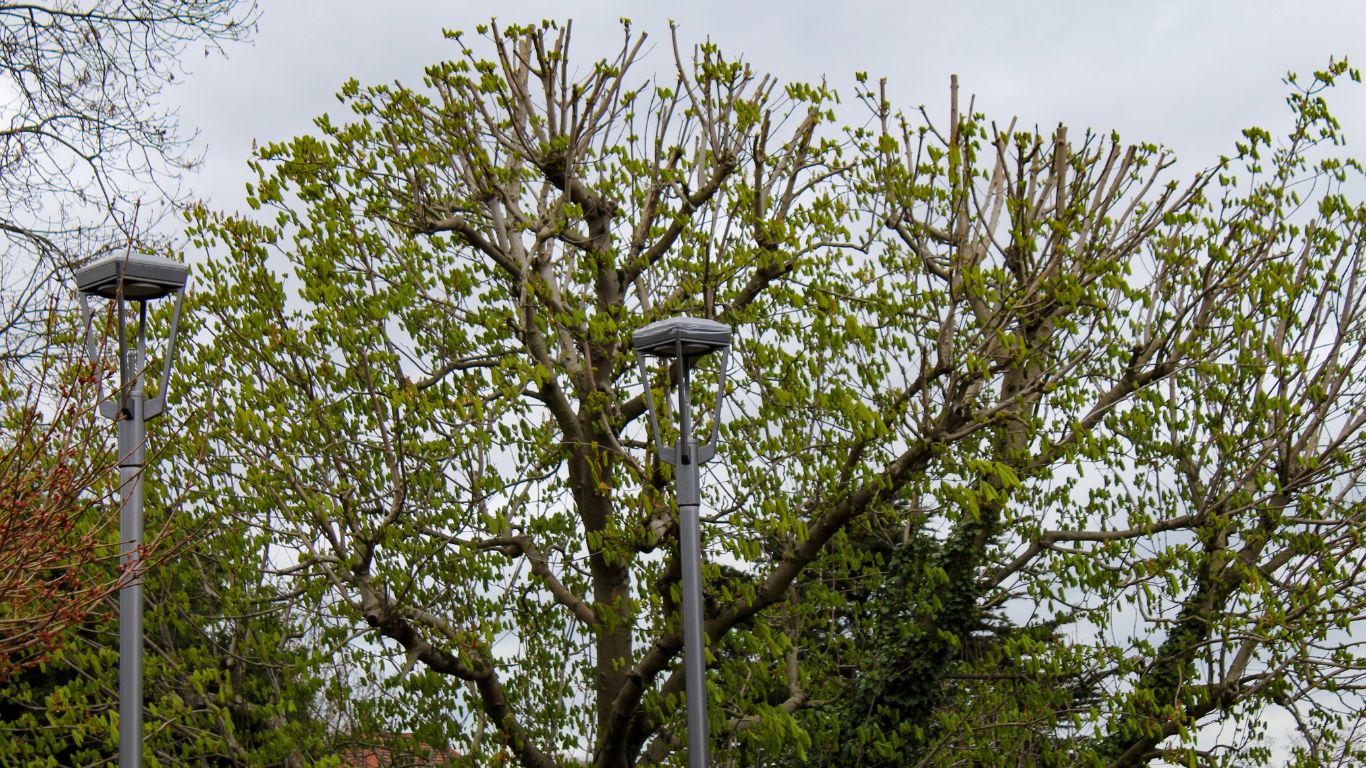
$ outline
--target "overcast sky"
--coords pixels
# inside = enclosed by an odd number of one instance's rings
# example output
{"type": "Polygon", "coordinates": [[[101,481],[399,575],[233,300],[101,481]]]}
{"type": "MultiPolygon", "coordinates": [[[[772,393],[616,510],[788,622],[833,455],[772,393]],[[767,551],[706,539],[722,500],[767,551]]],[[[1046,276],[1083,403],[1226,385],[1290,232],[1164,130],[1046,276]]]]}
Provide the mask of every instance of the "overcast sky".
{"type": "MultiPolygon", "coordinates": [[[[1161,142],[1177,151],[1189,171],[1209,163],[1231,148],[1242,127],[1255,124],[1274,129],[1288,122],[1281,79],[1288,69],[1307,75],[1334,55],[1366,66],[1366,2],[1101,1],[882,3],[745,2],[708,0],[684,4],[609,2],[505,2],[501,4],[418,0],[265,0],[255,42],[230,48],[226,58],[191,56],[189,80],[167,93],[187,128],[198,129],[206,163],[188,182],[191,192],[221,208],[241,208],[251,142],[283,139],[312,130],[311,120],[325,111],[340,119],[343,110],[334,95],[343,81],[420,83],[423,67],[454,56],[454,44],[442,38],[442,28],[472,31],[495,13],[502,24],[573,18],[574,54],[584,64],[616,50],[620,42],[619,17],[627,16],[656,43],[646,68],[669,68],[668,20],[677,21],[685,44],[711,38],[730,56],[742,55],[755,69],[785,80],[826,80],[848,96],[856,70],[887,78],[893,104],[908,109],[924,103],[937,115],[946,114],[949,74],[958,73],[963,93],[977,95],[977,107],[1002,126],[1017,115],[1021,126],[1067,124],[1074,134],[1084,127],[1119,131],[1124,140],[1161,142]]],[[[1366,146],[1366,85],[1340,86],[1332,102],[1355,147],[1366,146]]]]}

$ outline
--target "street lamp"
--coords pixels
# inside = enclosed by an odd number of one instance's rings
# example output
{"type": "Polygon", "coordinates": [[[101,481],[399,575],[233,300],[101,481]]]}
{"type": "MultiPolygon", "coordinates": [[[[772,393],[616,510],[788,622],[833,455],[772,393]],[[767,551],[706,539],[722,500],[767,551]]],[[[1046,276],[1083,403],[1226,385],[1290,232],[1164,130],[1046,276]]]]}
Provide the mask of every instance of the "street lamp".
{"type": "Polygon", "coordinates": [[[86,323],[86,348],[92,362],[99,357],[93,334],[93,315],[88,302],[89,295],[117,302],[120,386],[116,397],[100,402],[100,413],[118,424],[117,454],[120,477],[120,564],[126,568],[125,579],[119,591],[119,662],[120,768],[142,768],[142,684],[143,610],[140,551],[143,534],[143,471],[145,463],[146,421],[161,414],[165,410],[167,388],[174,360],[176,336],[189,268],[163,256],[130,255],[107,258],[75,272],[86,323]],[[173,294],[177,297],[157,396],[147,400],[144,387],[146,358],[147,303],[173,294]],[[138,302],[138,318],[135,343],[129,347],[126,301],[138,302]]]}
{"type": "Polygon", "coordinates": [[[675,317],[646,325],[634,333],[632,341],[636,351],[655,443],[660,458],[675,467],[676,493],[680,519],[680,556],[682,575],[682,611],[685,659],[685,681],[690,768],[708,767],[708,722],[705,680],[705,649],[703,629],[700,534],[699,529],[699,466],[714,457],[718,436],[722,401],[724,396],[732,329],[727,325],[707,319],[675,317]],[[645,365],[645,356],[670,359],[677,368],[679,431],[676,446],[667,448],[663,444],[645,365]],[[723,354],[709,441],[701,445],[694,443],[691,416],[690,372],[699,359],[718,351],[723,354]]]}

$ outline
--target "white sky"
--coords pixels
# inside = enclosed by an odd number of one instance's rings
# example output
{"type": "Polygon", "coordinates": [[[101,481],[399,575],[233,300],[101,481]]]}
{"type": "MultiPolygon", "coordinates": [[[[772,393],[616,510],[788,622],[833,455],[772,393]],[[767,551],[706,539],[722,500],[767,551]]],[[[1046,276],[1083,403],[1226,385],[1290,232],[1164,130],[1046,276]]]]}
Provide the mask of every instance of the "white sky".
{"type": "MultiPolygon", "coordinates": [[[[186,181],[192,193],[222,208],[241,208],[250,142],[285,139],[312,129],[311,119],[323,112],[344,116],[334,92],[351,76],[366,84],[397,80],[418,86],[423,67],[454,55],[454,44],[441,38],[442,27],[469,31],[495,14],[502,24],[574,18],[574,49],[583,65],[615,51],[621,41],[617,18],[628,16],[657,43],[645,66],[669,68],[668,19],[677,20],[685,44],[711,37],[730,56],[742,54],[756,69],[786,80],[826,80],[850,97],[855,70],[888,77],[892,104],[907,109],[926,103],[935,115],[946,114],[949,74],[959,73],[962,93],[977,95],[977,107],[1002,126],[1017,115],[1021,126],[1067,124],[1075,136],[1085,127],[1119,131],[1126,141],[1155,141],[1176,149],[1188,173],[1230,151],[1242,127],[1255,124],[1274,130],[1286,124],[1284,73],[1291,69],[1306,77],[1334,54],[1366,68],[1366,2],[1148,0],[1128,3],[1078,0],[865,3],[835,10],[835,3],[715,1],[650,5],[618,1],[463,3],[428,0],[298,0],[264,3],[255,44],[230,48],[227,57],[191,58],[188,82],[168,92],[187,128],[198,128],[206,156],[201,172],[186,181]]],[[[1339,88],[1332,102],[1355,146],[1366,146],[1366,86],[1351,84],[1339,88]]]]}

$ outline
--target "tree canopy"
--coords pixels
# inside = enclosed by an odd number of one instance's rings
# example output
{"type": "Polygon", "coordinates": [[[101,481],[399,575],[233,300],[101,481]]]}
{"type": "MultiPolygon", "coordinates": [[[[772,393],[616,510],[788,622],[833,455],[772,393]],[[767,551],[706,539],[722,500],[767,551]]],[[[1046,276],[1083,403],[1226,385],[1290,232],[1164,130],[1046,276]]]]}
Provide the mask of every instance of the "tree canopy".
{"type": "MultiPolygon", "coordinates": [[[[627,25],[620,50],[587,66],[570,59],[569,27],[551,23],[450,34],[457,58],[429,68],[422,86],[346,84],[347,119],[318,118],[316,134],[261,146],[246,213],[193,212],[193,236],[206,253],[193,312],[202,324],[180,381],[184,401],[201,403],[205,470],[218,487],[200,511],[257,525],[277,546],[273,569],[361,660],[380,715],[488,765],[500,756],[525,766],[682,764],[682,674],[672,477],[648,441],[629,333],[652,320],[682,314],[721,319],[737,332],[717,457],[704,477],[707,616],[715,755],[727,765],[1147,764],[1157,759],[1227,764],[1266,761],[1264,716],[1281,710],[1299,724],[1304,765],[1346,759],[1358,713],[1363,425],[1362,206],[1348,194],[1362,168],[1344,155],[1323,90],[1355,72],[1341,62],[1289,86],[1292,124],[1284,136],[1249,128],[1234,154],[1187,180],[1170,180],[1170,152],[1105,134],[1003,128],[952,97],[947,123],[893,108],[874,80],[857,78],[854,121],[831,87],[778,82],[708,44],[674,44],[667,75],[638,75],[645,39],[627,25]]],[[[671,376],[655,369],[648,383],[661,403],[671,376]]],[[[698,413],[715,397],[703,372],[698,413]]]]}

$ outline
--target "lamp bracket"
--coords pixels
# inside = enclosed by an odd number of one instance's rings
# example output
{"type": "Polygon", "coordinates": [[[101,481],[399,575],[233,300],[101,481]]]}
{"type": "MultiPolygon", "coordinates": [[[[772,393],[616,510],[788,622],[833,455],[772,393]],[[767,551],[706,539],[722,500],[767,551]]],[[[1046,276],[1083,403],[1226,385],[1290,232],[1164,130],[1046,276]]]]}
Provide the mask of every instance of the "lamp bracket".
{"type": "MultiPolygon", "coordinates": [[[[680,465],[680,458],[685,463],[703,464],[715,457],[719,434],[719,423],[721,415],[721,405],[725,395],[729,355],[729,347],[723,349],[718,382],[718,391],[708,442],[701,444],[693,444],[687,448],[691,456],[680,456],[677,446],[664,446],[652,397],[650,382],[643,355],[638,355],[637,360],[643,385],[650,425],[657,453],[661,461],[676,467],[680,465]]],[[[686,370],[697,359],[684,356],[680,353],[676,358],[676,364],[680,366],[679,377],[685,376],[686,370]]]]}
{"type": "MultiPolygon", "coordinates": [[[[175,289],[176,299],[171,322],[166,355],[163,361],[157,396],[146,400],[143,406],[143,421],[154,419],[165,412],[167,401],[166,397],[171,373],[175,363],[177,335],[185,291],[185,286],[175,289]]],[[[130,401],[131,393],[121,387],[116,396],[101,400],[98,411],[103,417],[115,421],[131,418],[133,407],[130,401]]],[[[86,355],[92,367],[98,365],[100,357],[98,345],[94,342],[94,313],[90,307],[87,294],[81,293],[80,298],[85,324],[85,336],[84,343],[86,355]]],[[[139,333],[140,338],[145,332],[145,315],[139,333]]],[[[139,358],[146,358],[140,351],[139,358]]]]}
{"type": "Polygon", "coordinates": [[[178,328],[186,287],[182,286],[176,292],[177,296],[170,326],[166,356],[163,360],[161,380],[156,397],[148,399],[144,405],[144,420],[150,420],[162,414],[165,409],[170,376],[175,363],[176,347],[178,328]]]}
{"type": "MultiPolygon", "coordinates": [[[[84,347],[87,361],[93,369],[100,363],[100,350],[94,339],[94,313],[90,306],[87,293],[80,293],[80,299],[84,324],[84,347]]],[[[112,397],[107,399],[102,399],[98,404],[98,409],[101,416],[110,420],[116,421],[120,419],[122,409],[116,399],[112,397]]]]}

